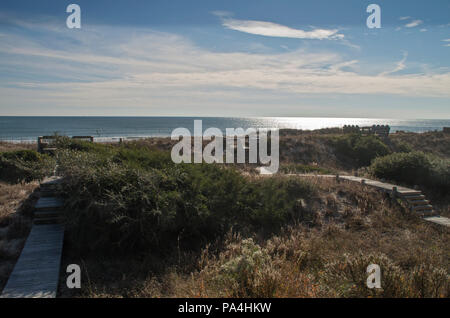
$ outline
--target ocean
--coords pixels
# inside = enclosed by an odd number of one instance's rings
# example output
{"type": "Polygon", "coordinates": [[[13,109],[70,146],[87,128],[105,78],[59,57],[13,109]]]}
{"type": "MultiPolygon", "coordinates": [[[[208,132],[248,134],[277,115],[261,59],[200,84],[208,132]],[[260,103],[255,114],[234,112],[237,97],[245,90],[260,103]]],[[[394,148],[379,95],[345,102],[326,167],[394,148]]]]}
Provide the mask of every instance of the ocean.
{"type": "Polygon", "coordinates": [[[444,127],[450,127],[450,119],[422,119],[412,120],[390,119],[346,118],[271,117],[251,118],[194,117],[24,117],[0,116],[0,141],[33,142],[40,136],[57,133],[61,135],[74,136],[86,135],[93,136],[98,141],[122,138],[135,138],[155,136],[170,136],[172,131],[176,128],[181,127],[187,128],[193,133],[194,120],[199,119],[203,120],[203,130],[213,126],[225,132],[225,128],[288,128],[308,130],[335,127],[340,127],[347,125],[369,126],[378,124],[391,126],[391,132],[397,131],[422,132],[440,130],[444,127]]]}

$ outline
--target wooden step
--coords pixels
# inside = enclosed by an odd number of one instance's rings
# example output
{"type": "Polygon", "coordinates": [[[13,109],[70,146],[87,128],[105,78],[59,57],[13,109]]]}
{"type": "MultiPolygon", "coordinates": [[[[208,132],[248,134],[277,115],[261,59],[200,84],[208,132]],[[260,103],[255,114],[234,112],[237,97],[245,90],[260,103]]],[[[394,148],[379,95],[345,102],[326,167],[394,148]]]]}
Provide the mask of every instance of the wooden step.
{"type": "Polygon", "coordinates": [[[56,191],[51,189],[46,190],[42,189],[39,191],[40,197],[55,197],[56,195],[56,191]]]}
{"type": "Polygon", "coordinates": [[[63,223],[63,218],[61,217],[48,217],[44,218],[35,218],[33,222],[33,224],[40,225],[44,225],[59,224],[63,223]]]}
{"type": "Polygon", "coordinates": [[[422,192],[421,191],[409,190],[411,191],[406,191],[398,192],[401,197],[406,199],[407,197],[416,196],[422,195],[422,192]]]}
{"type": "Polygon", "coordinates": [[[34,212],[34,217],[37,218],[41,218],[56,217],[60,217],[62,214],[60,210],[39,210],[34,212]]]}
{"type": "Polygon", "coordinates": [[[422,199],[418,200],[407,200],[408,202],[409,203],[413,205],[428,205],[430,202],[427,200],[422,199]]]}
{"type": "Polygon", "coordinates": [[[41,197],[37,202],[35,206],[36,211],[37,210],[53,210],[62,208],[64,206],[64,202],[63,199],[55,197],[41,197]]]}
{"type": "Polygon", "coordinates": [[[433,216],[437,215],[437,213],[433,210],[421,210],[419,211],[415,211],[416,214],[422,217],[433,216]]]}
{"type": "Polygon", "coordinates": [[[402,197],[405,198],[407,200],[416,200],[425,199],[425,196],[422,194],[418,195],[407,195],[402,197]]]}
{"type": "Polygon", "coordinates": [[[40,185],[40,190],[43,191],[57,191],[58,189],[58,185],[56,184],[51,184],[47,185],[40,185]]]}
{"type": "Polygon", "coordinates": [[[411,209],[416,212],[418,211],[431,210],[433,209],[432,205],[420,205],[416,206],[413,206],[411,209]]]}

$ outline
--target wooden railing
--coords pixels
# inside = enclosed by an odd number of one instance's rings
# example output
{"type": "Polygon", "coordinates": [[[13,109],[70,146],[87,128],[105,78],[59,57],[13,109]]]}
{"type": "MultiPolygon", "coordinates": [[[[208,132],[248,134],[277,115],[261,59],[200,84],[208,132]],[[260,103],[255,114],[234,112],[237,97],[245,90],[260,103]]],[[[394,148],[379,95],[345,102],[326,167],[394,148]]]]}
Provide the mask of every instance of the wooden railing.
{"type": "Polygon", "coordinates": [[[359,127],[358,125],[354,126],[355,125],[345,125],[343,128],[343,132],[346,133],[361,133],[365,135],[375,135],[381,137],[389,137],[390,127],[389,125],[375,125],[363,127],[359,127]]]}

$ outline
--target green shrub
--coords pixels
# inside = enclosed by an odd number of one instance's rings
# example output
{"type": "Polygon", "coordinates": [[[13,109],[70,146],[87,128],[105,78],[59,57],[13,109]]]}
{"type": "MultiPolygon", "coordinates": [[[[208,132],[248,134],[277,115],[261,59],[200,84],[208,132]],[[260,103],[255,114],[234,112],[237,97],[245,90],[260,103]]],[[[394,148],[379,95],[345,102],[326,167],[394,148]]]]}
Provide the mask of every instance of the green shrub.
{"type": "Polygon", "coordinates": [[[169,152],[165,152],[157,150],[151,150],[147,148],[135,146],[133,147],[126,147],[128,148],[121,147],[113,157],[112,161],[116,162],[126,164],[132,167],[139,168],[154,168],[159,169],[173,165],[169,152]]]}
{"type": "Polygon", "coordinates": [[[430,188],[442,193],[448,193],[450,190],[450,160],[442,159],[431,156],[421,152],[411,152],[407,153],[396,153],[383,157],[375,159],[369,170],[372,174],[379,178],[383,178],[394,181],[407,184],[411,186],[420,185],[430,188]]]}
{"type": "Polygon", "coordinates": [[[257,228],[271,232],[276,230],[287,223],[299,220],[303,221],[303,212],[299,207],[299,200],[303,198],[307,198],[314,194],[316,190],[312,184],[299,178],[276,178],[272,177],[256,181],[253,185],[255,187],[254,196],[249,196],[250,204],[258,206],[254,211],[253,223],[257,224],[257,228]]]}
{"type": "Polygon", "coordinates": [[[386,144],[383,143],[378,137],[371,135],[367,136],[363,136],[359,134],[351,134],[337,137],[332,140],[332,144],[334,147],[337,155],[341,157],[347,158],[355,162],[359,167],[370,165],[372,160],[378,157],[388,155],[390,151],[386,144]]]}
{"type": "Polygon", "coordinates": [[[412,147],[406,142],[397,139],[393,139],[395,140],[392,140],[392,147],[394,152],[409,152],[413,151],[412,147]]]}
{"type": "Polygon", "coordinates": [[[21,151],[4,152],[0,154],[0,180],[12,183],[26,182],[30,182],[34,180],[40,180],[47,176],[52,174],[55,163],[51,157],[44,155],[32,150],[19,150],[21,151]]]}
{"type": "Polygon", "coordinates": [[[96,143],[85,141],[86,140],[75,139],[65,136],[61,136],[55,135],[55,139],[53,142],[53,146],[59,150],[67,150],[80,151],[94,153],[105,156],[111,155],[113,150],[113,146],[108,144],[96,143]]]}
{"type": "Polygon", "coordinates": [[[26,162],[38,162],[42,159],[42,155],[40,155],[37,151],[29,150],[20,150],[16,151],[8,152],[1,153],[1,155],[4,159],[15,160],[20,160],[26,162]]]}
{"type": "Polygon", "coordinates": [[[66,150],[58,151],[59,171],[66,176],[62,193],[66,198],[69,227],[74,243],[82,249],[90,250],[99,249],[113,253],[144,252],[150,249],[174,248],[179,245],[193,247],[224,234],[231,228],[243,232],[251,230],[262,232],[270,232],[278,230],[282,225],[299,216],[296,212],[297,200],[308,196],[315,191],[308,182],[297,179],[285,180],[276,178],[262,179],[252,182],[240,174],[237,170],[223,165],[197,164],[173,164],[166,154],[144,150],[140,154],[138,149],[115,149],[112,156],[104,156],[97,153],[66,150]]]}

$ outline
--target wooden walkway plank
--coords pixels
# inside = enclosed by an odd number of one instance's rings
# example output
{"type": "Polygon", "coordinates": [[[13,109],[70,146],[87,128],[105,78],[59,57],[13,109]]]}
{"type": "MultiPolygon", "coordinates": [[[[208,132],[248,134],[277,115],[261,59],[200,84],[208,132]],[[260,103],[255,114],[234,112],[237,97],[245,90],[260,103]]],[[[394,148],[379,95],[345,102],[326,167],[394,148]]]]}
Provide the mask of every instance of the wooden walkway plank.
{"type": "Polygon", "coordinates": [[[60,198],[52,197],[40,197],[35,206],[35,209],[39,210],[48,209],[60,208],[63,207],[64,203],[64,200],[60,198]]]}
{"type": "Polygon", "coordinates": [[[409,194],[420,194],[421,192],[417,190],[412,189],[387,183],[360,177],[350,176],[340,176],[338,177],[342,179],[360,183],[364,182],[367,185],[372,186],[381,190],[388,191],[392,191],[395,186],[397,188],[397,192],[402,195],[409,194]]]}
{"type": "Polygon", "coordinates": [[[433,216],[431,217],[424,217],[423,219],[426,221],[431,222],[436,224],[445,226],[450,227],[450,219],[445,217],[437,216],[433,216]]]}
{"type": "Polygon", "coordinates": [[[22,252],[6,285],[0,298],[56,298],[64,233],[64,226],[59,224],[39,225],[34,224],[22,252]]]}

